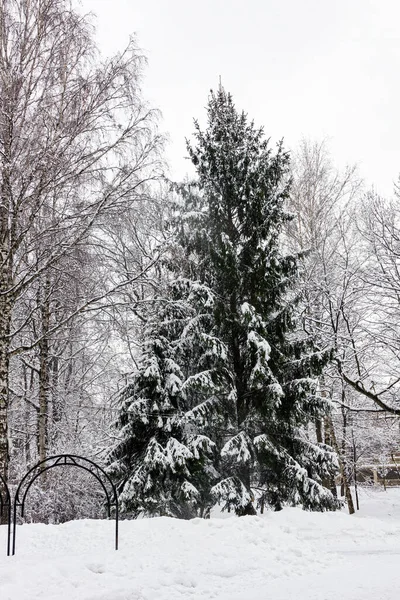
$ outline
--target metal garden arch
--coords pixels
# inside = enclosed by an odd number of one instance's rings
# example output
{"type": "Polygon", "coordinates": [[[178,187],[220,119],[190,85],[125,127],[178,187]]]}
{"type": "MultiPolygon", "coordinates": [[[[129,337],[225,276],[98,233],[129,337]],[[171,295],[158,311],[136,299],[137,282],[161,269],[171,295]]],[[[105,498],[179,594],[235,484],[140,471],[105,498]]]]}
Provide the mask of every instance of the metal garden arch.
{"type": "Polygon", "coordinates": [[[29,491],[35,480],[48,470],[57,467],[64,467],[68,466],[77,467],[92,474],[100,484],[105,494],[107,507],[108,517],[111,517],[111,508],[115,506],[115,549],[118,550],[118,531],[119,509],[117,493],[115,486],[106,472],[98,465],[93,461],[77,455],[67,454],[62,454],[49,457],[38,463],[26,473],[20,482],[16,491],[13,508],[12,552],[12,556],[15,554],[17,517],[17,509],[21,508],[21,518],[24,514],[25,502],[29,491]]]}
{"type": "Polygon", "coordinates": [[[6,482],[0,473],[0,516],[1,518],[6,510],[7,518],[7,556],[11,555],[10,554],[11,526],[11,496],[6,482]]]}

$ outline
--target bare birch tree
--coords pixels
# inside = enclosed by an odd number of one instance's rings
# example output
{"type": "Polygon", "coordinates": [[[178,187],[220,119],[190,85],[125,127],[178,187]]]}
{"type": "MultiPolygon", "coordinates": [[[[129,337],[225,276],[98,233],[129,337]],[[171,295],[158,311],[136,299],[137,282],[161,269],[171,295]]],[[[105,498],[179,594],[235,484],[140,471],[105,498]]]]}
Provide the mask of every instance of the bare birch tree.
{"type": "Polygon", "coordinates": [[[361,465],[382,460],[387,462],[396,449],[396,434],[399,440],[399,427],[395,420],[399,413],[399,369],[400,347],[398,342],[400,250],[400,215],[396,202],[386,202],[372,194],[363,197],[358,191],[358,182],[351,170],[339,176],[326,159],[321,147],[304,144],[297,155],[293,204],[296,215],[290,234],[298,249],[309,250],[304,262],[304,312],[306,327],[311,328],[324,344],[330,344],[334,350],[334,360],[321,381],[321,392],[329,395],[336,407],[329,422],[317,423],[316,437],[321,440],[325,429],[325,439],[335,446],[341,462],[342,488],[352,511],[350,483],[357,480],[357,469],[361,465]]]}
{"type": "Polygon", "coordinates": [[[358,227],[363,243],[364,260],[362,269],[359,273],[359,284],[363,291],[363,313],[357,328],[353,333],[352,340],[353,348],[353,364],[348,365],[339,363],[339,368],[346,383],[356,392],[370,402],[369,407],[398,416],[400,415],[400,379],[399,374],[400,362],[399,324],[400,312],[400,211],[398,205],[399,192],[396,188],[394,201],[386,201],[373,193],[367,194],[361,207],[358,222],[358,227]],[[364,359],[363,348],[370,348],[369,358],[364,359]]]}
{"type": "MultiPolygon", "coordinates": [[[[289,238],[297,251],[304,253],[303,262],[303,287],[302,291],[305,329],[313,333],[322,348],[331,347],[334,352],[340,351],[343,331],[342,308],[347,305],[351,297],[352,277],[348,264],[342,260],[349,239],[348,232],[351,220],[348,215],[348,209],[359,188],[355,167],[348,167],[342,172],[337,171],[332,164],[325,143],[313,143],[304,140],[294,158],[294,182],[290,208],[296,213],[288,231],[289,238]]],[[[316,420],[316,433],[317,442],[324,442],[332,446],[338,454],[341,475],[345,485],[345,493],[350,513],[354,510],[349,484],[346,457],[341,451],[341,446],[332,416],[327,416],[324,421],[316,420]]],[[[334,389],[328,382],[336,373],[335,369],[330,368],[320,380],[321,395],[329,396],[332,400],[334,389]]],[[[335,491],[335,481],[327,482],[335,491]]]]}
{"type": "MultiPolygon", "coordinates": [[[[39,368],[48,372],[48,338],[86,308],[101,307],[103,297],[113,291],[110,287],[92,297],[82,294],[72,313],[66,313],[61,321],[51,323],[48,304],[51,269],[73,254],[75,248],[87,242],[97,224],[118,213],[148,191],[148,183],[159,175],[160,164],[157,150],[161,141],[154,128],[155,114],[142,103],[139,84],[143,59],[132,40],[125,51],[104,62],[99,61],[93,40],[90,22],[73,10],[68,0],[0,0],[0,472],[7,478],[9,457],[8,440],[9,376],[10,358],[38,347],[43,360],[39,368]],[[41,329],[30,339],[20,335],[33,317],[40,313],[41,329]],[[22,300],[32,296],[34,289],[40,296],[38,303],[25,303],[25,312],[17,311],[22,300]]],[[[45,425],[46,411],[42,410],[41,428],[45,425]]],[[[49,384],[42,378],[44,392],[49,384]]]]}

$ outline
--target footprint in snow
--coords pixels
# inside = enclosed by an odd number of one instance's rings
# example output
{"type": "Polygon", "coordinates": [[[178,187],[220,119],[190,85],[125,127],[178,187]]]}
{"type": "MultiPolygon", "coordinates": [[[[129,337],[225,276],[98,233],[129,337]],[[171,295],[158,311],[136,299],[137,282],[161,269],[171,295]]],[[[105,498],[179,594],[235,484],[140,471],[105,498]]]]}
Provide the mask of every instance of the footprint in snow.
{"type": "Polygon", "coordinates": [[[91,563],[85,565],[88,570],[92,572],[97,574],[101,574],[105,573],[105,569],[106,570],[104,565],[100,563],[91,563]]]}

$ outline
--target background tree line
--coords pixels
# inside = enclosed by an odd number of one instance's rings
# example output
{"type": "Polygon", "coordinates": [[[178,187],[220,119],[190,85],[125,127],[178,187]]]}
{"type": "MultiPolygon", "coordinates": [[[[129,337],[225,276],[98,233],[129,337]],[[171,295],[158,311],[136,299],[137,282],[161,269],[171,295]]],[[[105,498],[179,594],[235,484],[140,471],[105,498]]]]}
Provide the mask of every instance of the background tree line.
{"type": "MultiPolygon", "coordinates": [[[[263,177],[269,181],[268,193],[259,183],[244,182],[252,167],[235,156],[229,178],[204,158],[208,151],[213,157],[236,112],[211,122],[210,138],[197,128],[197,144],[188,149],[198,174],[197,184],[171,188],[164,178],[163,138],[158,129],[159,114],[143,101],[141,86],[144,59],[134,40],[118,55],[102,61],[95,46],[90,19],[77,13],[66,0],[0,0],[0,473],[13,484],[27,468],[54,452],[75,451],[104,462],[124,426],[120,389],[126,408],[129,396],[143,366],[143,348],[149,361],[163,320],[176,319],[175,310],[183,310],[188,323],[203,314],[201,327],[193,322],[191,348],[179,332],[165,331],[170,346],[180,339],[187,358],[192,352],[191,365],[177,362],[187,390],[178,403],[163,397],[166,407],[153,409],[140,441],[147,446],[149,433],[164,430],[156,424],[169,410],[179,431],[174,437],[165,432],[161,447],[172,437],[186,448],[193,443],[181,414],[196,410],[203,424],[196,429],[197,446],[187,458],[192,479],[185,476],[185,462],[176,454],[178,478],[148,495],[148,505],[130,504],[130,509],[186,515],[209,510],[211,493],[228,507],[249,511],[255,485],[260,508],[289,500],[293,482],[282,491],[287,465],[273,465],[271,450],[254,444],[263,419],[276,420],[275,449],[283,420],[274,412],[259,414],[245,398],[259,394],[254,369],[273,331],[261,321],[292,299],[294,332],[321,350],[320,365],[313,370],[312,394],[320,399],[322,411],[305,410],[303,422],[296,416],[302,442],[312,448],[332,448],[338,456],[344,492],[351,508],[350,486],[360,463],[392,454],[398,449],[399,319],[399,190],[387,201],[364,189],[354,167],[339,172],[332,166],[325,143],[304,142],[288,156],[280,149],[282,178],[271,168],[263,177]],[[244,265],[260,259],[263,241],[272,239],[270,230],[253,245],[248,241],[259,227],[257,212],[240,215],[240,207],[206,204],[222,191],[218,186],[229,185],[230,193],[268,197],[279,206],[277,191],[282,195],[282,213],[268,213],[271,224],[278,222],[274,243],[282,256],[298,256],[298,271],[267,311],[261,305],[248,356],[238,344],[254,315],[237,319],[239,303],[257,304],[255,296],[270,298],[271,282],[257,291],[257,275],[242,281],[242,297],[233,301],[233,291],[239,284],[244,265]],[[237,230],[214,231],[215,255],[198,219],[212,205],[215,209],[211,227],[225,210],[236,210],[230,222],[237,230]],[[236,356],[231,374],[219,372],[225,351],[236,356]],[[198,408],[214,394],[221,400],[212,415],[198,408]],[[211,378],[200,380],[192,365],[202,361],[211,378]],[[182,280],[202,282],[204,289],[177,288],[182,280]],[[230,293],[232,305],[227,312],[216,299],[230,293]],[[240,389],[244,398],[234,406],[225,400],[240,389]],[[249,253],[239,269],[235,252],[238,248],[249,253]],[[209,291],[217,308],[206,306],[209,291]],[[162,494],[183,499],[176,505],[162,494]],[[230,274],[222,281],[217,274],[222,272],[230,274]],[[246,389],[253,376],[254,389],[246,389]]],[[[36,487],[31,517],[41,519],[55,503],[57,520],[98,513],[101,500],[95,490],[88,499],[85,478],[69,477],[63,486],[54,473],[36,487]]],[[[332,488],[333,468],[318,473],[316,455],[305,468],[307,477],[326,490],[332,488]]],[[[258,169],[274,160],[266,149],[263,160],[256,151],[263,141],[241,125],[250,136],[247,151],[258,169]]],[[[264,386],[271,386],[277,372],[268,372],[270,359],[286,382],[279,360],[264,355],[264,386]]],[[[145,496],[146,483],[143,479],[137,489],[145,496]]],[[[304,457],[304,447],[291,455],[304,457]]],[[[268,393],[279,395],[278,386],[268,393]]]]}

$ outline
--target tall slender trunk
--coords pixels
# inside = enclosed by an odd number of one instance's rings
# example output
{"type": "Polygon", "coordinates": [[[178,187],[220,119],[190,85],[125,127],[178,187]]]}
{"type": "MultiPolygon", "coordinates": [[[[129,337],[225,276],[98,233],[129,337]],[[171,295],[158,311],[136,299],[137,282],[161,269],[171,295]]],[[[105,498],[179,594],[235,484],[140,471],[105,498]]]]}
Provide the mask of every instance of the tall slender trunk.
{"type": "Polygon", "coordinates": [[[9,451],[8,438],[8,412],[9,398],[8,387],[9,365],[9,337],[11,318],[11,304],[7,297],[0,297],[0,473],[7,482],[8,478],[9,451]]]}
{"type": "MultiPolygon", "coordinates": [[[[333,425],[331,417],[324,417],[324,438],[325,444],[334,448],[335,452],[338,453],[332,436],[333,425]]],[[[334,475],[331,475],[323,480],[323,485],[327,488],[331,490],[333,496],[337,498],[337,492],[336,483],[334,475]]],[[[338,454],[339,462],[340,458],[338,454]]]]}
{"type": "Polygon", "coordinates": [[[354,437],[354,432],[352,429],[352,436],[353,454],[353,458],[354,480],[354,485],[355,491],[356,505],[358,511],[359,509],[359,498],[358,491],[357,470],[357,450],[354,437]]]}
{"type": "Polygon", "coordinates": [[[50,308],[49,293],[50,281],[46,278],[41,301],[39,297],[41,320],[41,333],[42,337],[39,344],[39,404],[38,427],[38,452],[40,461],[45,460],[47,456],[48,436],[49,384],[50,380],[49,373],[49,341],[47,335],[50,325],[50,308]]]}
{"type": "Polygon", "coordinates": [[[52,414],[52,420],[53,424],[60,423],[62,414],[61,412],[60,393],[59,387],[60,383],[60,367],[59,360],[58,356],[54,356],[51,360],[51,392],[52,414]]]}
{"type": "Polygon", "coordinates": [[[325,424],[326,429],[329,433],[330,443],[336,452],[338,456],[340,472],[344,486],[345,497],[348,505],[349,514],[354,514],[355,510],[348,477],[348,471],[347,466],[346,459],[345,455],[341,455],[340,448],[336,436],[333,423],[331,417],[326,417],[325,424]]]}
{"type": "MultiPolygon", "coordinates": [[[[9,394],[9,387],[8,383],[9,373],[9,351],[10,341],[9,337],[11,320],[11,302],[9,296],[0,294],[0,473],[5,481],[8,482],[9,459],[8,422],[9,394]]],[[[7,506],[0,518],[0,523],[8,521],[7,506]]],[[[0,292],[5,289],[0,280],[0,292]]]]}
{"type": "Polygon", "coordinates": [[[25,429],[24,444],[25,466],[29,467],[32,460],[31,451],[31,447],[32,405],[33,407],[32,398],[32,393],[34,386],[34,370],[23,363],[24,383],[24,423],[25,429]]]}
{"type": "Polygon", "coordinates": [[[323,441],[323,437],[322,420],[318,418],[317,418],[315,422],[316,432],[316,438],[318,443],[322,443],[323,441]]]}
{"type": "MultiPolygon", "coordinates": [[[[8,431],[9,384],[10,338],[11,319],[12,309],[12,297],[10,293],[7,293],[10,288],[11,277],[9,255],[4,223],[5,219],[5,215],[4,211],[0,210],[0,242],[4,243],[0,249],[0,472],[3,478],[8,481],[9,454],[8,431]]],[[[0,204],[3,198],[3,193],[0,197],[0,204]]]]}
{"type": "MultiPolygon", "coordinates": [[[[342,433],[341,452],[341,456],[345,457],[346,451],[347,426],[347,414],[346,409],[345,410],[342,406],[342,433]]],[[[341,496],[343,497],[345,495],[344,484],[344,480],[342,476],[341,485],[341,496]]],[[[342,389],[342,401],[343,403],[346,399],[344,395],[344,391],[342,389]]]]}
{"type": "Polygon", "coordinates": [[[13,250],[15,238],[15,223],[13,216],[12,174],[13,154],[12,148],[13,138],[14,91],[8,83],[2,86],[2,113],[0,123],[0,137],[2,149],[0,167],[0,472],[5,480],[8,481],[9,454],[8,429],[9,387],[10,339],[11,321],[13,302],[14,298],[11,291],[13,274],[13,250]]]}
{"type": "MultiPolygon", "coordinates": [[[[331,418],[330,416],[323,419],[317,419],[316,424],[316,432],[317,440],[320,444],[324,440],[327,445],[333,446],[330,433],[330,428],[331,418]]],[[[336,483],[334,474],[323,479],[323,485],[328,489],[330,489],[334,497],[337,498],[337,492],[336,483]]],[[[320,391],[322,397],[326,398],[328,394],[325,383],[324,377],[320,378],[321,393],[320,391]]]]}

